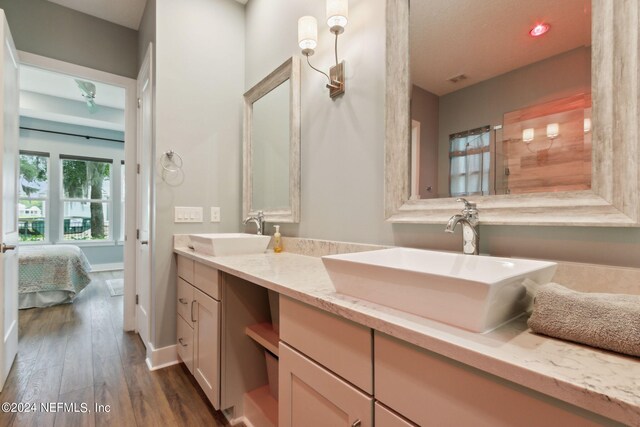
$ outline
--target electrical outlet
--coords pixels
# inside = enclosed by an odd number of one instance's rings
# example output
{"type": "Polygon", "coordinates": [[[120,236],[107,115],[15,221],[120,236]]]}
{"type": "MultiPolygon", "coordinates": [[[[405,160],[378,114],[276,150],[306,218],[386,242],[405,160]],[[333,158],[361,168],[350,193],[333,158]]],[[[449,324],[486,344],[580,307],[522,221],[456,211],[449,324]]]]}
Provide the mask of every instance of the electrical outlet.
{"type": "Polygon", "coordinates": [[[211,216],[210,214],[211,222],[214,222],[219,223],[221,220],[221,212],[220,207],[211,207],[210,210],[211,216]]]}
{"type": "Polygon", "coordinates": [[[203,207],[174,207],[174,223],[203,223],[203,207]]]}

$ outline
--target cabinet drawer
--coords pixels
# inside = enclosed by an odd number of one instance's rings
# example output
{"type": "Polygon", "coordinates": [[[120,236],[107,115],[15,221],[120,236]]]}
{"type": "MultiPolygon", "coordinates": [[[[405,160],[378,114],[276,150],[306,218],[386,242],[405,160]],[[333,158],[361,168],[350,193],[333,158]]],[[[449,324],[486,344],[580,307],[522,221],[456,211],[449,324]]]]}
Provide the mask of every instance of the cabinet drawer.
{"type": "Polygon", "coordinates": [[[194,348],[193,344],[194,340],[194,335],[192,327],[182,318],[178,315],[177,320],[177,351],[180,358],[185,364],[190,372],[193,374],[194,370],[193,358],[194,354],[194,348]]]}
{"type": "Polygon", "coordinates": [[[373,398],[365,394],[314,362],[292,349],[284,343],[280,343],[279,350],[280,359],[279,364],[279,407],[278,414],[280,427],[321,427],[330,426],[335,427],[359,425],[363,427],[371,427],[373,419],[373,398]]]}
{"type": "Polygon", "coordinates": [[[371,329],[286,297],[280,296],[280,339],[363,390],[369,394],[373,394],[372,339],[371,329]]]}
{"type": "Polygon", "coordinates": [[[192,305],[194,288],[182,278],[178,277],[177,282],[177,312],[179,316],[193,328],[193,320],[192,305]]]}
{"type": "Polygon", "coordinates": [[[217,300],[220,300],[220,288],[219,271],[216,269],[197,262],[196,261],[194,271],[194,280],[192,283],[199,289],[206,294],[217,300]]]}
{"type": "Polygon", "coordinates": [[[394,412],[383,406],[379,402],[375,402],[375,421],[376,427],[417,427],[416,425],[408,421],[394,412]]]}
{"type": "Polygon", "coordinates": [[[375,347],[375,391],[377,400],[420,426],[467,426],[482,427],[584,426],[611,425],[610,421],[594,414],[468,366],[380,333],[376,332],[374,337],[375,347]]]}
{"type": "Polygon", "coordinates": [[[177,255],[177,272],[178,276],[182,278],[186,281],[192,284],[194,283],[194,261],[183,256],[177,255]]]}

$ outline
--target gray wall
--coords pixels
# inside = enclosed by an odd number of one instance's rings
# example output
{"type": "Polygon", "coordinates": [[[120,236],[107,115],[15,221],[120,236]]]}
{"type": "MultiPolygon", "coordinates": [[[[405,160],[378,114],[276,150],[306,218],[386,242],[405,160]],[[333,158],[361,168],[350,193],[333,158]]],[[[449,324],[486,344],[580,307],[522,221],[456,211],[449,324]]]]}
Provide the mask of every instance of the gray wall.
{"type": "MultiPolygon", "coordinates": [[[[154,66],[155,64],[155,53],[156,31],[156,0],[147,0],[147,2],[140,24],[138,32],[138,70],[144,60],[144,56],[149,43],[154,43],[153,50],[154,66]]],[[[152,70],[155,74],[155,65],[152,70]]]]}
{"type": "MultiPolygon", "coordinates": [[[[19,146],[20,150],[50,153],[50,162],[58,162],[61,154],[113,159],[112,178],[112,216],[119,218],[124,207],[120,202],[121,198],[120,176],[121,170],[121,163],[124,159],[124,143],[97,140],[26,130],[20,130],[19,146]]],[[[90,128],[21,117],[20,126],[25,127],[117,139],[124,139],[124,132],[90,128]]],[[[117,242],[92,244],[83,242],[78,244],[87,257],[91,265],[123,263],[123,241],[117,242]]],[[[59,169],[50,169],[49,186],[49,205],[47,209],[60,211],[60,183],[59,169]]],[[[49,226],[51,235],[58,235],[60,231],[60,224],[50,221],[49,226]]],[[[119,237],[120,229],[112,229],[114,238],[119,237]]]]}
{"type": "Polygon", "coordinates": [[[155,153],[156,165],[155,194],[154,284],[155,318],[152,334],[154,346],[158,348],[175,343],[176,293],[175,264],[172,252],[174,233],[231,232],[239,230],[241,211],[241,153],[242,109],[244,86],[244,7],[234,0],[192,0],[188,2],[179,2],[172,0],[156,0],[156,94],[155,153]],[[204,208],[205,224],[174,224],[174,206],[200,206],[204,208]],[[177,151],[184,160],[181,173],[163,174],[157,163],[162,153],[170,149],[177,151]],[[210,223],[209,209],[213,206],[221,207],[221,223],[210,223]]]}
{"type": "MultiPolygon", "coordinates": [[[[326,77],[310,69],[302,60],[301,105],[301,221],[299,225],[282,225],[282,235],[366,242],[386,242],[392,240],[391,226],[383,222],[383,168],[385,68],[385,0],[351,0],[349,13],[350,21],[339,41],[339,56],[346,61],[346,94],[331,101],[326,85],[326,77]]],[[[302,15],[313,15],[319,19],[319,46],[311,60],[314,65],[326,72],[333,61],[333,37],[325,23],[325,3],[317,0],[251,0],[246,7],[246,69],[245,89],[248,89],[292,55],[301,56],[297,41],[297,21],[302,15]]]]}
{"type": "Polygon", "coordinates": [[[449,150],[449,135],[485,126],[503,124],[503,114],[526,107],[581,93],[591,92],[591,52],[589,47],[582,47],[552,57],[440,97],[439,148],[438,175],[439,194],[448,196],[449,150]]]}
{"type": "Polygon", "coordinates": [[[0,0],[0,7],[5,11],[17,49],[123,76],[135,78],[137,74],[137,31],[90,16],[45,0],[0,0]]]}
{"type": "Polygon", "coordinates": [[[438,155],[439,117],[439,97],[432,93],[414,85],[412,88],[411,103],[411,111],[412,119],[417,121],[421,124],[420,128],[419,193],[422,199],[438,197],[438,155]],[[431,192],[426,189],[429,187],[433,188],[431,192]]]}
{"type": "MultiPolygon", "coordinates": [[[[419,225],[389,224],[384,221],[383,212],[385,21],[385,5],[383,0],[351,0],[350,5],[350,22],[340,40],[340,51],[347,68],[347,94],[332,102],[323,87],[325,83],[322,76],[303,66],[302,95],[302,207],[300,224],[283,227],[283,235],[372,243],[392,244],[426,248],[460,250],[462,236],[445,234],[442,225],[419,225]]],[[[481,251],[489,254],[640,267],[640,229],[577,227],[527,227],[481,226],[481,251]]],[[[329,32],[322,24],[325,14],[324,3],[310,0],[251,0],[247,6],[246,41],[246,88],[250,87],[291,55],[300,55],[296,38],[297,18],[310,13],[319,19],[319,49],[311,61],[325,70],[331,62],[332,41],[329,32]]]]}

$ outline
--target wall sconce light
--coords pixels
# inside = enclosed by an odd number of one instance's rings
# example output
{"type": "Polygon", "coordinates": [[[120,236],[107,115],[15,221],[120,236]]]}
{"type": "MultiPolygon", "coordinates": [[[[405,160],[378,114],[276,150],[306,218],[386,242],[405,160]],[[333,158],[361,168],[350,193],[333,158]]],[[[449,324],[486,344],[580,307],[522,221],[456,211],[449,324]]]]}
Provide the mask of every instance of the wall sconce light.
{"type": "Polygon", "coordinates": [[[585,118],[584,121],[584,133],[589,133],[591,130],[592,123],[590,118],[585,118]]]}
{"type": "Polygon", "coordinates": [[[527,143],[527,144],[534,140],[535,135],[535,131],[534,128],[528,128],[523,130],[522,134],[522,138],[523,142],[527,143]]]}
{"type": "Polygon", "coordinates": [[[329,94],[332,99],[345,93],[345,82],[344,61],[339,62],[338,57],[338,36],[344,32],[344,29],[348,22],[348,0],[327,0],[326,6],[327,16],[327,22],[331,33],[335,34],[335,58],[336,64],[330,68],[329,75],[311,65],[309,57],[313,55],[317,46],[317,21],[315,17],[311,16],[305,16],[299,19],[298,24],[298,42],[303,54],[306,57],[308,65],[314,70],[324,75],[328,78],[329,82],[326,86],[329,90],[329,94]]]}
{"type": "Polygon", "coordinates": [[[552,123],[547,125],[546,132],[547,138],[552,139],[556,139],[559,135],[559,124],[557,123],[552,123]]]}

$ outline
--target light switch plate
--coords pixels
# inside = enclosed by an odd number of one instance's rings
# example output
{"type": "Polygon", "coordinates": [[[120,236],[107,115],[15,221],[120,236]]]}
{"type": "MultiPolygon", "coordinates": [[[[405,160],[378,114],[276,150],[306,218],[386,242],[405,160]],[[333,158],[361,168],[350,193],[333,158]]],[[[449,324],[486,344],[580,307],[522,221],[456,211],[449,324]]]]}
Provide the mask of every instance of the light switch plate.
{"type": "Polygon", "coordinates": [[[174,223],[203,223],[203,207],[174,207],[174,223]]]}
{"type": "Polygon", "coordinates": [[[219,223],[221,220],[221,212],[220,207],[211,207],[210,210],[210,214],[211,222],[219,223]]]}

